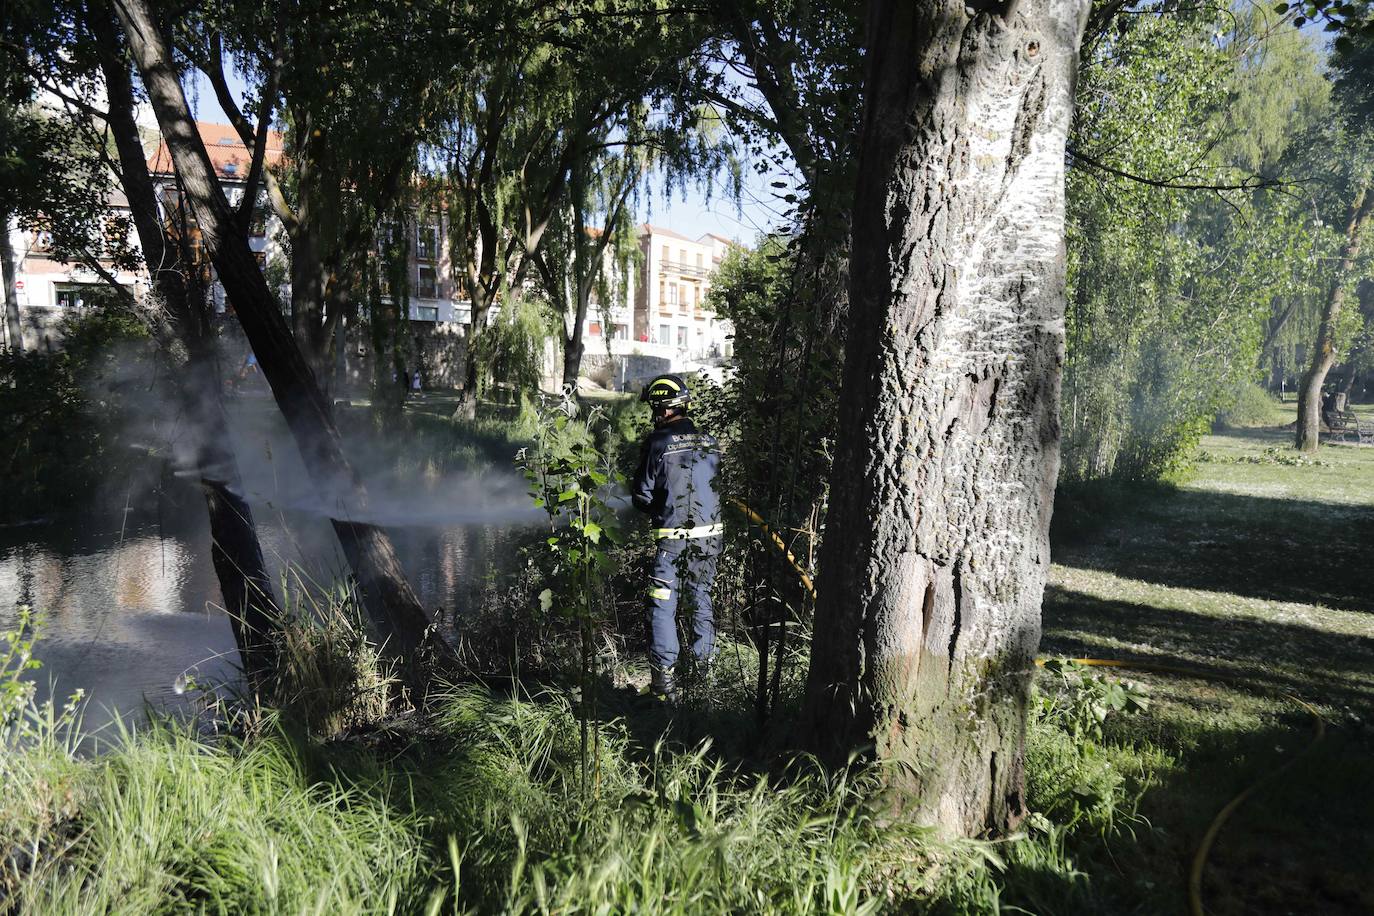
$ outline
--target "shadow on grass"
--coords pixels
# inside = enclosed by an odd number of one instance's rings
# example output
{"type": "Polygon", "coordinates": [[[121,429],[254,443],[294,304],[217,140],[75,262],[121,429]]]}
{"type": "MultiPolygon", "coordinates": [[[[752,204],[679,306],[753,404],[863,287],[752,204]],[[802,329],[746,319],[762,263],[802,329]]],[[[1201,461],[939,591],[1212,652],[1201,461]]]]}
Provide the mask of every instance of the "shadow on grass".
{"type": "Polygon", "coordinates": [[[1265,728],[1225,728],[1214,721],[1186,720],[1151,714],[1148,724],[1119,719],[1110,736],[1131,745],[1146,731],[1152,743],[1179,748],[1177,766],[1168,769],[1146,792],[1137,808],[1142,821],[1116,837],[1072,844],[1079,865],[1090,874],[1097,911],[1119,913],[1187,912],[1187,873],[1208,826],[1227,803],[1249,787],[1261,783],[1218,833],[1203,872],[1202,900],[1208,914],[1369,913],[1374,907],[1374,888],[1368,880],[1368,863],[1374,860],[1374,835],[1366,826],[1374,816],[1374,802],[1368,790],[1369,739],[1335,727],[1315,746],[1311,719],[1297,714],[1265,728]],[[1273,771],[1296,759],[1291,769],[1273,771]]]}
{"type": "Polygon", "coordinates": [[[1066,566],[1096,570],[1163,585],[1228,593],[1266,600],[1304,603],[1374,613],[1374,508],[1171,488],[1114,485],[1067,493],[1056,509],[1056,525],[1053,533],[1055,561],[1066,566]]]}
{"type": "Polygon", "coordinates": [[[1087,655],[1161,662],[1161,655],[1258,686],[1289,691],[1314,701],[1358,705],[1374,704],[1374,639],[1332,632],[1297,623],[1231,615],[1214,616],[1123,601],[1106,600],[1053,586],[1046,588],[1043,609],[1044,635],[1041,652],[1058,655],[1087,655]],[[1158,654],[1122,651],[1122,647],[1148,646],[1158,654]]]}

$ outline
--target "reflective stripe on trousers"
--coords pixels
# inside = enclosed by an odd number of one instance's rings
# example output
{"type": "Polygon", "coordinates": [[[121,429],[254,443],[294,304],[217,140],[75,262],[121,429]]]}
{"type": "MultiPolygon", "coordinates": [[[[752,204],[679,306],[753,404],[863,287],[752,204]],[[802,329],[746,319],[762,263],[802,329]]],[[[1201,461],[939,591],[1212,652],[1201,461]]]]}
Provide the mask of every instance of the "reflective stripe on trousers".
{"type": "Polygon", "coordinates": [[[711,525],[707,525],[690,528],[662,528],[654,529],[654,538],[659,539],[694,539],[712,537],[723,534],[724,526],[721,522],[711,525]]]}

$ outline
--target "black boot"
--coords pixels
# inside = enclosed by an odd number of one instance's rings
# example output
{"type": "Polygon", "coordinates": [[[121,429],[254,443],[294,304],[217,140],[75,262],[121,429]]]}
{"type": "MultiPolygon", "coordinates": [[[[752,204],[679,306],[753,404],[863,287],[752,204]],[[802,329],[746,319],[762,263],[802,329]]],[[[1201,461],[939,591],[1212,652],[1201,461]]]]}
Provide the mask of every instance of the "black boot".
{"type": "Polygon", "coordinates": [[[672,669],[654,665],[651,669],[651,682],[650,686],[651,692],[655,697],[671,705],[676,705],[678,698],[677,690],[672,669]]]}

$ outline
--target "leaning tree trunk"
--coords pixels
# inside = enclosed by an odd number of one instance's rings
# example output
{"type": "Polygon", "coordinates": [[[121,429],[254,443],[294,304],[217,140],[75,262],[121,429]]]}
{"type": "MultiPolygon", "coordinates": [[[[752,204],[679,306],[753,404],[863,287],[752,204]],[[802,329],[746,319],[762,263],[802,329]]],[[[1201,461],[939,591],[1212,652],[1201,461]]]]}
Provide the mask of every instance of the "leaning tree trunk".
{"type": "Polygon", "coordinates": [[[1007,829],[1022,814],[1024,732],[1048,558],[1048,529],[1058,461],[1058,402],[1065,302],[1064,154],[1079,47],[1089,0],[1024,0],[968,7],[962,2],[876,0],[869,6],[865,113],[853,221],[849,330],[810,668],[801,725],[804,742],[824,760],[839,764],[861,749],[883,767],[889,810],[964,835],[1007,829]]]}
{"type": "Polygon", "coordinates": [[[99,41],[100,64],[105,80],[109,124],[120,166],[119,175],[147,266],[162,308],[154,313],[153,330],[175,396],[186,421],[189,464],[200,482],[206,504],[211,540],[211,557],[247,680],[253,685],[263,684],[275,666],[275,643],[271,636],[282,618],[264,561],[251,510],[241,494],[241,484],[221,394],[203,293],[193,303],[183,259],[166,232],[159,216],[156,189],[148,170],[134,111],[134,95],[127,62],[119,53],[117,32],[111,11],[93,5],[88,22],[99,41]]]}
{"type": "Polygon", "coordinates": [[[1345,237],[1336,273],[1326,298],[1310,365],[1304,373],[1299,384],[1295,447],[1303,452],[1315,452],[1319,443],[1322,403],[1322,389],[1328,373],[1336,361],[1335,342],[1336,328],[1346,295],[1347,281],[1360,254],[1362,232],[1374,209],[1374,195],[1367,184],[1360,187],[1350,208],[1345,237]]]}
{"type": "Polygon", "coordinates": [[[9,348],[17,352],[24,351],[22,324],[18,304],[16,275],[14,254],[10,234],[10,217],[8,213],[0,209],[0,277],[3,281],[5,304],[5,318],[9,348]]]}
{"type": "Polygon", "coordinates": [[[234,303],[241,324],[283,414],[361,590],[363,602],[389,656],[397,662],[413,688],[422,693],[426,686],[433,654],[448,658],[452,651],[437,633],[405,576],[391,541],[381,528],[365,521],[369,514],[365,489],[345,456],[331,410],[286,323],[242,232],[238,230],[197,132],[165,40],[155,23],[145,0],[124,0],[117,7],[136,66],[139,70],[181,183],[192,205],[221,283],[234,303]]]}

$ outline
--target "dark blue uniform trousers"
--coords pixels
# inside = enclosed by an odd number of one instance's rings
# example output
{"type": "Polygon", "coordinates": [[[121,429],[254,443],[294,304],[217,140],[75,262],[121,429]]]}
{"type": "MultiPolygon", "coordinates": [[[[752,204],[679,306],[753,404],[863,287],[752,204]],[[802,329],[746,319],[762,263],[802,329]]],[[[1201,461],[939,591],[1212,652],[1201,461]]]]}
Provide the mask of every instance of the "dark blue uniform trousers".
{"type": "Polygon", "coordinates": [[[658,540],[648,593],[648,612],[651,636],[650,655],[654,664],[668,669],[677,661],[680,649],[675,612],[680,608],[691,621],[694,639],[692,650],[697,660],[707,660],[713,655],[715,635],[711,589],[716,575],[718,558],[722,545],[721,535],[700,538],[678,539],[665,538],[658,540]]]}

